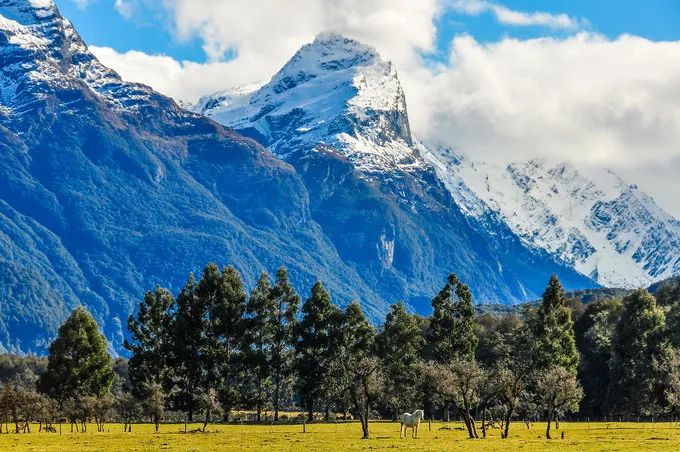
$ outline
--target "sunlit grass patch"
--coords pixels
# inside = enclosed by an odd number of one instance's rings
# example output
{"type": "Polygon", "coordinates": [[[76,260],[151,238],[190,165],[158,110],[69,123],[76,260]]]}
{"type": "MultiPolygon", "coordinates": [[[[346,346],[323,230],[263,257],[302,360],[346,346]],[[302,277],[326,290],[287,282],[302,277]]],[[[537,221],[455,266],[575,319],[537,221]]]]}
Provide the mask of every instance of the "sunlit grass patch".
{"type": "MultiPolygon", "coordinates": [[[[140,451],[163,450],[192,451],[321,450],[325,451],[398,449],[403,450],[432,450],[501,451],[514,450],[537,451],[541,450],[590,451],[610,450],[625,451],[652,450],[680,450],[680,424],[658,423],[562,423],[554,435],[558,439],[548,440],[544,438],[545,423],[535,423],[528,430],[522,422],[513,423],[509,440],[501,440],[499,429],[488,429],[487,439],[469,440],[465,430],[460,423],[432,423],[430,431],[427,421],[421,425],[419,439],[399,438],[399,424],[392,422],[374,422],[370,424],[371,438],[362,441],[360,424],[356,422],[307,424],[303,434],[303,426],[298,424],[277,425],[221,424],[209,425],[206,433],[184,433],[184,424],[163,424],[157,434],[151,424],[134,424],[132,433],[124,433],[121,424],[106,424],[104,433],[98,433],[94,425],[90,426],[86,433],[70,433],[69,425],[62,425],[62,434],[38,432],[36,425],[30,434],[0,434],[0,450],[31,451],[140,451]],[[559,438],[564,431],[564,439],[559,438]]],[[[198,429],[201,424],[189,424],[188,430],[198,429]]]]}

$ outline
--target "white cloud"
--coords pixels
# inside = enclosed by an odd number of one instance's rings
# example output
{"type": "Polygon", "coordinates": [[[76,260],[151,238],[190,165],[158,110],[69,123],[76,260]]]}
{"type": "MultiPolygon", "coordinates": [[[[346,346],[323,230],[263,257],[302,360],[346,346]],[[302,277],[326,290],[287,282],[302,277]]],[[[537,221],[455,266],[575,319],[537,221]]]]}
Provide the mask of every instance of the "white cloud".
{"type": "MultiPolygon", "coordinates": [[[[459,36],[452,41],[450,59],[440,66],[423,62],[419,54],[432,50],[436,31],[434,23],[444,7],[435,0],[409,1],[380,0],[375,2],[344,0],[331,5],[322,0],[300,0],[291,14],[289,2],[272,2],[267,7],[253,8],[249,2],[198,0],[164,0],[174,19],[177,34],[183,38],[199,37],[212,60],[207,63],[179,62],[169,57],[132,52],[121,54],[107,48],[92,48],[103,63],[119,71],[125,79],[144,82],[175,98],[194,101],[201,95],[236,85],[270,78],[298,48],[323,30],[337,31],[376,47],[385,57],[394,61],[405,89],[413,131],[423,138],[443,142],[477,159],[504,161],[540,157],[573,161],[583,165],[608,166],[652,194],[668,210],[680,218],[680,183],[676,180],[680,170],[680,42],[654,42],[626,35],[612,41],[586,32],[563,39],[550,38],[527,40],[504,39],[492,44],[481,44],[471,37],[459,36]],[[220,58],[231,50],[237,57],[224,63],[220,58]]],[[[504,21],[548,21],[537,13],[514,15],[506,11],[504,21]]],[[[466,2],[470,15],[490,2],[466,2]]]]}
{"type": "Polygon", "coordinates": [[[655,196],[665,208],[680,218],[680,207],[675,200],[680,196],[680,184],[677,179],[680,162],[680,42],[654,42],[631,36],[623,36],[615,40],[584,33],[565,39],[504,40],[491,44],[482,44],[469,37],[458,37],[453,40],[449,65],[410,87],[409,104],[413,128],[425,137],[451,145],[476,159],[503,161],[526,159],[539,156],[557,160],[569,160],[580,164],[610,167],[655,196]]]}
{"type": "Polygon", "coordinates": [[[527,13],[510,9],[500,4],[484,0],[450,0],[448,4],[455,11],[462,14],[471,15],[478,15],[487,12],[492,13],[500,23],[508,25],[519,26],[542,26],[572,30],[579,28],[586,22],[582,19],[573,18],[565,14],[553,14],[542,12],[527,13]]]}
{"type": "Polygon", "coordinates": [[[415,57],[414,48],[426,51],[432,50],[436,31],[434,20],[440,8],[439,0],[375,0],[368,2],[364,0],[299,0],[295,2],[269,1],[256,7],[249,1],[238,1],[220,2],[209,0],[163,0],[174,19],[177,35],[181,39],[198,36],[203,41],[203,48],[211,61],[218,61],[231,52],[236,52],[236,66],[251,72],[259,72],[261,78],[270,76],[290,58],[302,43],[311,41],[318,32],[335,31],[371,44],[390,57],[401,67],[412,66],[415,57]]]}
{"type": "Polygon", "coordinates": [[[134,12],[134,5],[132,0],[115,0],[114,5],[115,9],[125,18],[131,18],[134,12]]]}
{"type": "Polygon", "coordinates": [[[80,9],[86,9],[94,0],[71,0],[72,2],[76,4],[76,6],[80,9]]]}
{"type": "Polygon", "coordinates": [[[258,78],[261,74],[240,65],[241,61],[217,62],[202,64],[189,61],[180,62],[168,56],[162,55],[150,55],[136,50],[120,53],[109,47],[90,46],[89,48],[103,64],[116,70],[124,80],[145,83],[160,92],[176,99],[194,103],[201,95],[218,91],[228,87],[244,84],[258,78]]]}

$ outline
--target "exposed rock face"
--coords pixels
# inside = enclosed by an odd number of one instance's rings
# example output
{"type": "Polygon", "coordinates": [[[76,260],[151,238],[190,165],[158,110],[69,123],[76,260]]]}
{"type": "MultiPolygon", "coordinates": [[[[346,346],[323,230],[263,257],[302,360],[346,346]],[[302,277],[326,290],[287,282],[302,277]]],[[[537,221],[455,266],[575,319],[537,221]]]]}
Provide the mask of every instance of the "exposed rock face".
{"type": "Polygon", "coordinates": [[[404,93],[392,64],[383,60],[372,48],[338,35],[322,34],[311,44],[303,46],[269,82],[258,89],[237,89],[202,98],[195,109],[257,140],[295,168],[303,177],[311,198],[311,213],[346,261],[390,299],[404,298],[425,310],[430,298],[450,271],[455,271],[468,283],[479,300],[505,302],[534,297],[541,292],[551,272],[559,273],[569,286],[593,286],[593,281],[578,274],[541,250],[528,250],[504,224],[498,223],[507,234],[502,244],[485,232],[480,233],[461,212],[435,171],[435,167],[422,157],[427,150],[411,136],[404,93]]]}

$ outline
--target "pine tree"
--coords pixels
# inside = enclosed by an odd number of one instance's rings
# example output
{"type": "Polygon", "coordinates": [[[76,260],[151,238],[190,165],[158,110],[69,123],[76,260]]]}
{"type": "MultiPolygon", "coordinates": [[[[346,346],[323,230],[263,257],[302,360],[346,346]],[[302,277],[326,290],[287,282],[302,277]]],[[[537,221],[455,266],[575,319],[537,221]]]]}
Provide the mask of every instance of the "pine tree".
{"type": "Polygon", "coordinates": [[[273,394],[274,420],[278,420],[280,406],[283,395],[287,393],[292,384],[295,371],[295,333],[300,299],[298,295],[289,283],[287,271],[282,266],[277,273],[276,283],[273,288],[272,293],[275,308],[273,330],[273,338],[271,360],[271,375],[274,388],[273,394]]]}
{"type": "Polygon", "coordinates": [[[309,421],[313,420],[314,409],[321,404],[328,403],[328,390],[332,383],[332,376],[329,371],[329,365],[332,353],[332,337],[337,320],[342,317],[342,312],[335,306],[331,304],[330,296],[321,283],[317,280],[311,291],[311,295],[302,306],[303,319],[299,322],[296,347],[298,375],[297,385],[304,407],[307,411],[309,421]]]}
{"type": "Polygon", "coordinates": [[[128,373],[133,394],[141,400],[148,398],[151,387],[157,392],[162,388],[169,389],[171,368],[169,360],[172,344],[171,332],[174,328],[173,310],[175,305],[175,300],[170,292],[160,287],[156,287],[155,291],[146,293],[143,301],[139,304],[136,315],[130,315],[128,319],[128,329],[133,340],[124,342],[124,347],[132,353],[128,363],[128,373]]]}
{"type": "Polygon", "coordinates": [[[563,289],[557,277],[553,275],[543,295],[542,301],[535,315],[530,318],[530,327],[534,337],[535,366],[536,370],[544,370],[554,366],[559,366],[574,374],[577,370],[579,357],[577,352],[572,318],[563,289]]]}
{"type": "Polygon", "coordinates": [[[114,377],[112,368],[113,362],[107,350],[107,343],[100,331],[97,323],[86,309],[81,306],[75,309],[59,329],[57,338],[50,344],[47,370],[41,377],[40,386],[43,391],[61,403],[70,398],[97,397],[103,396],[110,391],[114,377]]]}
{"type": "Polygon", "coordinates": [[[391,411],[396,416],[401,411],[417,403],[421,381],[419,368],[424,340],[420,326],[415,316],[408,314],[402,302],[391,306],[390,311],[387,315],[382,332],[377,337],[377,351],[384,373],[385,382],[383,398],[391,411]]]}
{"type": "Polygon", "coordinates": [[[274,323],[276,308],[273,293],[268,274],[263,271],[246,304],[246,326],[244,336],[244,349],[247,372],[247,385],[248,399],[253,402],[256,408],[257,421],[260,421],[262,411],[272,389],[271,369],[275,322],[274,323]]]}
{"type": "Polygon", "coordinates": [[[664,314],[656,304],[654,297],[644,290],[640,289],[624,298],[621,313],[612,340],[612,357],[610,361],[610,380],[607,397],[610,410],[620,414],[652,415],[657,408],[661,398],[657,390],[657,383],[662,380],[658,374],[657,360],[663,357],[666,345],[664,335],[664,314]]]}
{"type": "Polygon", "coordinates": [[[432,301],[433,313],[430,324],[430,332],[429,339],[434,361],[442,363],[449,363],[457,358],[466,359],[473,359],[477,343],[477,339],[474,333],[474,308],[472,304],[472,297],[468,287],[457,279],[456,274],[450,274],[448,278],[447,283],[432,301]]]}

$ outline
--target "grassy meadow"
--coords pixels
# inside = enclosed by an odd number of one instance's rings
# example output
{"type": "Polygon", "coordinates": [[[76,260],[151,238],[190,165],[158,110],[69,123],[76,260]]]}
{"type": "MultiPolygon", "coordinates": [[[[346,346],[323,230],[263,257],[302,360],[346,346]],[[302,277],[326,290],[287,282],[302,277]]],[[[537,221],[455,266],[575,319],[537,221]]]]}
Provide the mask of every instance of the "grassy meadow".
{"type": "MultiPolygon", "coordinates": [[[[37,431],[37,425],[27,434],[0,434],[0,450],[7,451],[148,451],[155,450],[197,451],[248,451],[265,450],[272,451],[305,450],[333,451],[338,450],[432,450],[501,451],[514,450],[533,451],[556,450],[587,452],[598,451],[680,450],[680,423],[561,423],[559,431],[553,431],[553,440],[544,440],[545,423],[532,424],[529,430],[521,423],[514,423],[509,440],[500,439],[500,430],[489,429],[486,439],[469,440],[461,423],[433,423],[429,432],[427,423],[421,424],[420,439],[399,438],[399,424],[391,422],[373,422],[371,426],[371,439],[361,440],[361,429],[359,423],[320,423],[307,425],[304,434],[301,425],[211,425],[206,433],[182,433],[184,424],[163,424],[159,433],[155,433],[152,424],[134,424],[132,433],[124,433],[121,424],[106,424],[104,433],[98,433],[95,424],[89,425],[86,433],[71,433],[67,425],[62,425],[62,435],[37,431]],[[565,439],[560,439],[561,431],[565,431],[565,439]]],[[[189,429],[198,427],[190,424],[189,429]]]]}

